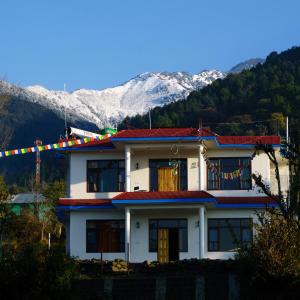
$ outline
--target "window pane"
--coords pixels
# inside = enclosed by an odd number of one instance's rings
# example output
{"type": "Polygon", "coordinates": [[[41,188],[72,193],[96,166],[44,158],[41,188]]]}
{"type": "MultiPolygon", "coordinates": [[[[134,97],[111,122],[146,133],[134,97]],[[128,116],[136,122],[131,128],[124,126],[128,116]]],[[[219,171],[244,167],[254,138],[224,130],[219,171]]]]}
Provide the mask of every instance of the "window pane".
{"type": "Polygon", "coordinates": [[[220,235],[220,251],[234,251],[236,247],[236,244],[234,243],[234,239],[229,229],[227,228],[221,228],[219,229],[220,235]]]}
{"type": "Polygon", "coordinates": [[[168,219],[164,220],[158,220],[158,224],[159,228],[178,228],[179,223],[178,220],[171,219],[168,219]]]}
{"type": "Polygon", "coordinates": [[[221,219],[208,219],[208,251],[235,251],[243,245],[250,243],[252,240],[252,219],[230,218],[232,219],[219,218],[221,219]]]}
{"type": "Polygon", "coordinates": [[[117,191],[117,185],[116,187],[117,181],[117,170],[115,169],[103,169],[105,170],[101,170],[99,176],[99,191],[102,192],[106,192],[117,191]]]}
{"type": "Polygon", "coordinates": [[[220,158],[216,159],[210,159],[208,163],[207,162],[208,180],[207,178],[208,189],[235,190],[244,189],[251,189],[251,162],[250,158],[220,158]]]}
{"type": "Polygon", "coordinates": [[[239,227],[240,225],[240,219],[224,219],[224,222],[221,223],[228,227],[239,227]]]}
{"type": "Polygon", "coordinates": [[[245,242],[251,242],[252,240],[252,232],[250,228],[242,228],[242,240],[243,244],[245,242]]]}
{"type": "Polygon", "coordinates": [[[95,230],[93,230],[89,229],[88,231],[87,229],[87,252],[97,252],[97,234],[95,230]]]}
{"type": "Polygon", "coordinates": [[[178,228],[179,238],[179,251],[183,252],[187,252],[188,250],[188,235],[187,228],[180,228],[179,230],[178,228]]]}
{"type": "Polygon", "coordinates": [[[183,228],[187,228],[187,220],[185,219],[179,219],[178,222],[179,222],[178,226],[183,228]]]}
{"type": "Polygon", "coordinates": [[[217,227],[219,224],[219,220],[223,220],[221,219],[208,219],[208,227],[217,227]]]}
{"type": "Polygon", "coordinates": [[[209,231],[209,240],[213,242],[217,242],[218,240],[218,230],[213,228],[212,227],[209,231]]]}
{"type": "Polygon", "coordinates": [[[103,220],[87,221],[86,224],[87,229],[86,250],[88,252],[124,252],[125,247],[124,242],[125,239],[124,220],[113,220],[111,221],[103,220]]]}
{"type": "Polygon", "coordinates": [[[218,251],[219,249],[219,242],[218,229],[216,228],[209,228],[208,233],[208,250],[211,251],[218,251]]]}
{"type": "Polygon", "coordinates": [[[96,192],[98,191],[98,187],[97,180],[98,177],[96,172],[92,170],[88,170],[87,182],[88,186],[88,192],[96,192]]]}
{"type": "Polygon", "coordinates": [[[124,160],[93,160],[91,161],[87,161],[87,188],[88,192],[111,192],[124,191],[125,172],[124,165],[124,160]]]}
{"type": "Polygon", "coordinates": [[[150,229],[149,232],[149,251],[152,252],[156,252],[157,250],[157,229],[150,229]]]}

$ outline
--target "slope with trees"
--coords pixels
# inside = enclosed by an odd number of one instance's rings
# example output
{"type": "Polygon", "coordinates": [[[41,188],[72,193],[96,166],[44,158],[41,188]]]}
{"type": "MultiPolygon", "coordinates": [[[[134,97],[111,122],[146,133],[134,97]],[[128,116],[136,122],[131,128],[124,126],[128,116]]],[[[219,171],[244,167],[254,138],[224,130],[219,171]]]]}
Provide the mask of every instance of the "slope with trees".
{"type": "MultiPolygon", "coordinates": [[[[208,125],[219,134],[226,134],[235,135],[272,134],[280,132],[284,129],[284,117],[287,115],[294,118],[300,117],[300,47],[295,47],[279,54],[272,52],[267,58],[264,64],[259,64],[254,68],[244,71],[239,74],[229,74],[224,80],[217,80],[209,86],[201,90],[193,92],[184,100],[167,105],[161,108],[156,108],[151,111],[152,127],[198,127],[200,122],[204,125],[208,125]]],[[[120,126],[122,128],[145,128],[149,127],[149,122],[148,115],[138,116],[125,119],[120,126]]]]}

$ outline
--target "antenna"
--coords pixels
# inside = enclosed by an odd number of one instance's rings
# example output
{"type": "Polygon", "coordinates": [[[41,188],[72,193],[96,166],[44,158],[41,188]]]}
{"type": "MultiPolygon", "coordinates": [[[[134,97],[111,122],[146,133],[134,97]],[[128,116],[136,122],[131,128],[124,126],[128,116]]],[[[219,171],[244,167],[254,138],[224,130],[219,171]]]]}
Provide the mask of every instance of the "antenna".
{"type": "Polygon", "coordinates": [[[289,141],[289,120],[287,115],[286,120],[286,142],[288,145],[289,141]]]}
{"type": "Polygon", "coordinates": [[[152,129],[151,118],[151,107],[148,112],[149,118],[149,129],[152,129]]]}
{"type": "Polygon", "coordinates": [[[42,141],[38,139],[34,141],[34,143],[37,148],[36,155],[36,165],[35,184],[35,195],[34,212],[37,217],[39,213],[38,196],[40,189],[41,182],[40,169],[41,164],[40,153],[38,147],[42,145],[42,141]]]}
{"type": "Polygon", "coordinates": [[[198,130],[201,135],[202,135],[202,119],[199,119],[199,126],[198,130]]]}
{"type": "MultiPolygon", "coordinates": [[[[64,112],[65,128],[65,136],[66,140],[68,138],[67,123],[67,103],[66,103],[64,112]]],[[[64,83],[64,92],[66,92],[66,83],[64,83]]],[[[67,101],[67,98],[66,99],[67,101]]]]}

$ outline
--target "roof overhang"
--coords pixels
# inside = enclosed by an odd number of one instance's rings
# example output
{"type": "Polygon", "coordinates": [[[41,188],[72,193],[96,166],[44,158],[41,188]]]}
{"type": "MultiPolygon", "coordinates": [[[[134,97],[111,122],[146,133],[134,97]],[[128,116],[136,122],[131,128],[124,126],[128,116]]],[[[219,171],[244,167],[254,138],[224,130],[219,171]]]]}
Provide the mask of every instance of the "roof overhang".
{"type": "Polygon", "coordinates": [[[211,208],[245,208],[254,209],[273,208],[278,207],[277,203],[270,198],[265,196],[241,197],[215,197],[204,191],[184,191],[180,192],[124,192],[111,199],[71,199],[63,198],[58,200],[58,210],[79,210],[102,209],[112,209],[125,206],[142,206],[165,205],[174,205],[175,208],[178,205],[186,205],[188,206],[194,204],[198,205],[201,204],[211,208]]]}

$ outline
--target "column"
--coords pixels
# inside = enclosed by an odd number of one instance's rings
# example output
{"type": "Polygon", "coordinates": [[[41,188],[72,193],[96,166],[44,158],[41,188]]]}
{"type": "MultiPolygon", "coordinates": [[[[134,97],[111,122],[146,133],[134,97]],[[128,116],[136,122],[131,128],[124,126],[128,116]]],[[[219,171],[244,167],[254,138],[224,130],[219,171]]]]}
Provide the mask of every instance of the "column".
{"type": "Polygon", "coordinates": [[[205,258],[205,207],[203,206],[202,205],[199,209],[199,259],[201,259],[205,258]]]}
{"type": "Polygon", "coordinates": [[[130,192],[131,188],[131,177],[130,173],[131,165],[131,151],[130,146],[126,145],[125,148],[125,190],[126,192],[130,192]]]}
{"type": "Polygon", "coordinates": [[[126,207],[125,210],[125,260],[129,262],[130,260],[130,230],[131,232],[130,225],[130,209],[126,207]]]}
{"type": "Polygon", "coordinates": [[[202,144],[198,145],[198,174],[199,186],[199,190],[204,190],[204,181],[205,163],[204,158],[202,153],[204,148],[202,144]]]}

